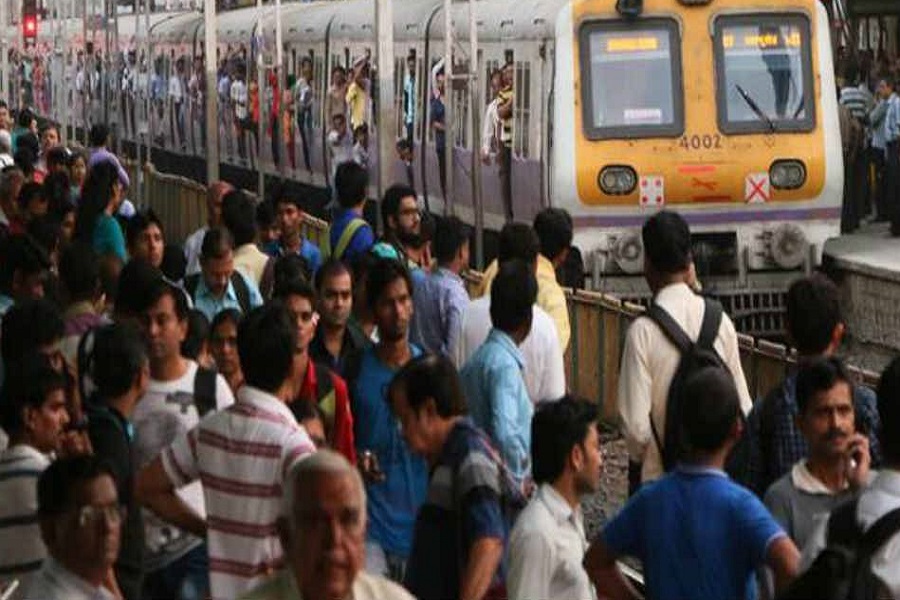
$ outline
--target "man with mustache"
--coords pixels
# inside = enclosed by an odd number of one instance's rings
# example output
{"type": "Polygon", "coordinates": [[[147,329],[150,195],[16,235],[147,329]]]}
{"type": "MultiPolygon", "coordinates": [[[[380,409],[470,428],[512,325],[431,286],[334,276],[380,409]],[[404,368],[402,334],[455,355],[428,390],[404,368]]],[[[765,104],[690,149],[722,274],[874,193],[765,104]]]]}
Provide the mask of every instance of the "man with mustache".
{"type": "Polygon", "coordinates": [[[772,485],[765,495],[764,503],[798,547],[802,548],[810,538],[819,520],[824,518],[837,506],[853,498],[869,483],[870,471],[869,438],[857,431],[851,383],[844,366],[836,357],[816,359],[801,366],[797,376],[796,398],[798,406],[797,425],[809,446],[808,456],[795,464],[791,470],[772,485]]]}

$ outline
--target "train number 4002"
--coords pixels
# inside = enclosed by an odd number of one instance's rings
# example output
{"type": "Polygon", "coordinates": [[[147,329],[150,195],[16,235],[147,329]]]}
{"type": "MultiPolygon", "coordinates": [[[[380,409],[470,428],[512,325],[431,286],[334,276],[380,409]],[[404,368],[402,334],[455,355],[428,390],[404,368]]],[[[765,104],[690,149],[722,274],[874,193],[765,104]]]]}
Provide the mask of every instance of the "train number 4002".
{"type": "Polygon", "coordinates": [[[722,143],[721,137],[719,134],[687,135],[681,137],[679,141],[679,146],[683,149],[689,151],[699,150],[722,149],[722,143]]]}

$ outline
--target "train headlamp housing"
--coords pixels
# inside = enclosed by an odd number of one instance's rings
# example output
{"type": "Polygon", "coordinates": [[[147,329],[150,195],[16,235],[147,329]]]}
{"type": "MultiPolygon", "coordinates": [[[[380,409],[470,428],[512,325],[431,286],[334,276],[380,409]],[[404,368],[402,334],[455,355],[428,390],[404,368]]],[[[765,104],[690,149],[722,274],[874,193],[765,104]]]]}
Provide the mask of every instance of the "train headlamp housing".
{"type": "Polygon", "coordinates": [[[771,186],[776,189],[792,190],[800,188],[806,181],[807,174],[805,165],[800,160],[787,159],[789,160],[778,160],[773,162],[769,170],[769,177],[771,186]]]}
{"type": "Polygon", "coordinates": [[[805,262],[808,251],[809,242],[801,228],[795,224],[787,223],[779,226],[772,232],[770,249],[772,258],[777,265],[786,270],[798,269],[805,262]]]}
{"type": "Polygon", "coordinates": [[[621,270],[625,273],[632,275],[641,273],[644,265],[644,251],[640,234],[636,232],[628,232],[617,238],[612,246],[612,257],[621,270]]]}
{"type": "Polygon", "coordinates": [[[635,189],[637,182],[637,175],[633,168],[627,166],[615,165],[611,165],[603,168],[598,175],[598,184],[601,190],[608,195],[626,195],[630,193],[635,189]]]}

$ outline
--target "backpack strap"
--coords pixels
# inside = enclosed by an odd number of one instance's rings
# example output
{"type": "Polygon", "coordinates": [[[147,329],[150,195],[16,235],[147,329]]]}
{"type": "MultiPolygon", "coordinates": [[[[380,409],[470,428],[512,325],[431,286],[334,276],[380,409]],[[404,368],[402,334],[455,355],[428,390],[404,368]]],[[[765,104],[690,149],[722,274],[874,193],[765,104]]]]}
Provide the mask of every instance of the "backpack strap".
{"type": "Polygon", "coordinates": [[[346,227],[339,238],[335,247],[333,255],[338,259],[342,259],[353,238],[357,231],[367,224],[365,220],[359,217],[354,217],[346,227]]]}
{"type": "Polygon", "coordinates": [[[871,555],[875,553],[895,535],[900,531],[900,508],[896,508],[882,516],[869,527],[862,536],[860,542],[861,552],[871,555]]]}
{"type": "Polygon", "coordinates": [[[678,349],[681,354],[687,353],[692,347],[694,343],[688,336],[680,325],[659,305],[653,302],[645,314],[655,323],[656,323],[665,335],[678,349]]]}
{"type": "Polygon", "coordinates": [[[862,531],[856,519],[858,503],[858,497],[839,506],[832,511],[828,519],[826,541],[826,545],[838,545],[848,547],[854,547],[857,543],[862,535],[862,531]]]}
{"type": "Polygon", "coordinates": [[[231,277],[231,282],[233,287],[243,314],[247,315],[252,309],[250,297],[250,290],[244,276],[237,270],[233,270],[231,277]]]}
{"type": "Polygon", "coordinates": [[[701,329],[696,343],[701,348],[709,350],[712,349],[720,328],[723,311],[721,304],[718,302],[708,298],[704,298],[705,309],[701,329]]]}
{"type": "Polygon", "coordinates": [[[194,404],[201,419],[207,414],[215,410],[217,406],[216,400],[217,372],[199,365],[195,375],[193,395],[194,397],[194,404]]]}

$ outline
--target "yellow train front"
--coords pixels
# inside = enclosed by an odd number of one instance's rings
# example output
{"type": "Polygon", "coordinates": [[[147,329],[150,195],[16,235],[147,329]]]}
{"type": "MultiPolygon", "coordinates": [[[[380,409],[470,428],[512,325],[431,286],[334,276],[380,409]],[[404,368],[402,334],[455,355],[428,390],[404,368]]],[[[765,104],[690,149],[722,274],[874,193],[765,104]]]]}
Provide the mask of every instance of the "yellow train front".
{"type": "Polygon", "coordinates": [[[606,289],[641,296],[642,253],[639,232],[644,218],[663,207],[681,212],[692,226],[696,264],[707,286],[713,286],[738,313],[783,289],[787,281],[819,261],[824,240],[839,233],[843,182],[843,169],[836,92],[827,14],[818,0],[785,0],[779,3],[745,0],[576,0],[561,11],[557,24],[551,199],[574,214],[577,244],[590,255],[593,271],[606,289]]]}

